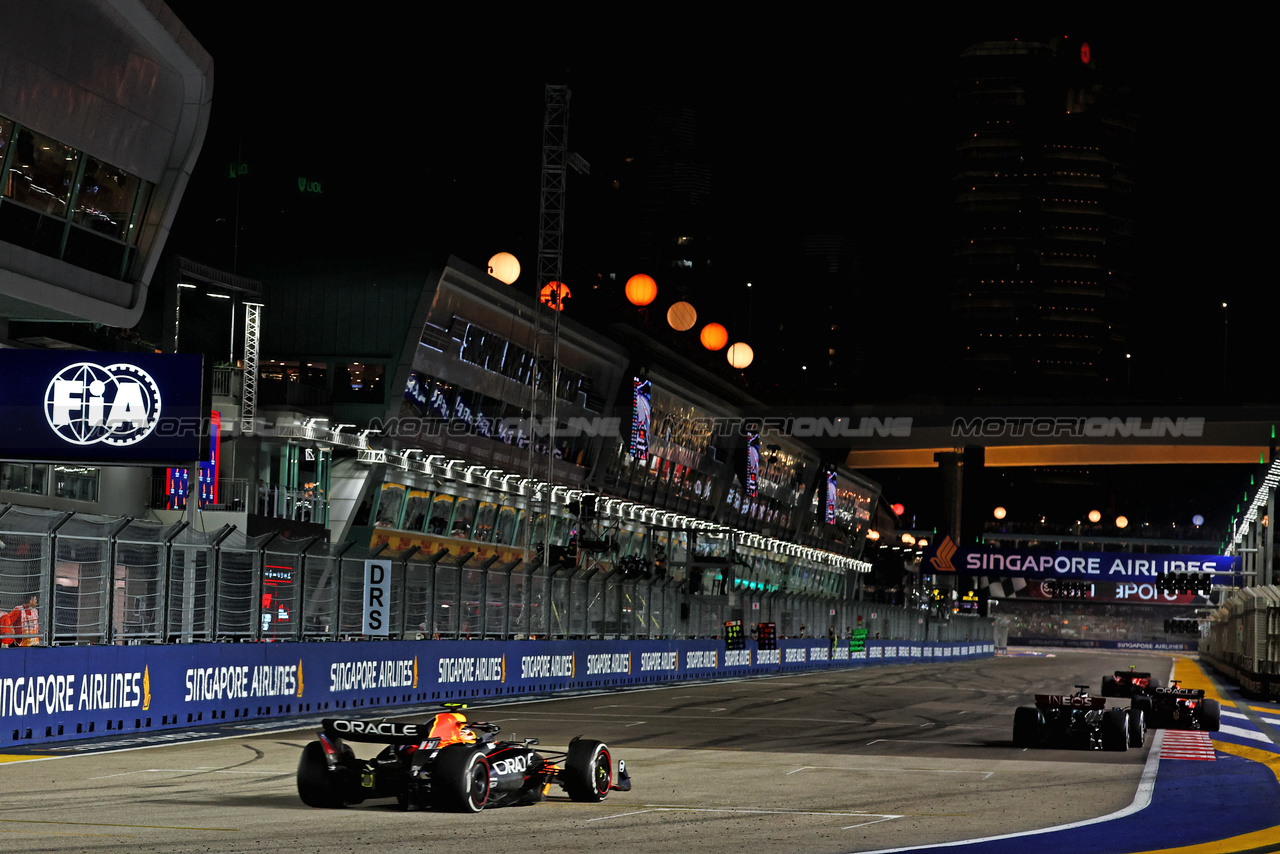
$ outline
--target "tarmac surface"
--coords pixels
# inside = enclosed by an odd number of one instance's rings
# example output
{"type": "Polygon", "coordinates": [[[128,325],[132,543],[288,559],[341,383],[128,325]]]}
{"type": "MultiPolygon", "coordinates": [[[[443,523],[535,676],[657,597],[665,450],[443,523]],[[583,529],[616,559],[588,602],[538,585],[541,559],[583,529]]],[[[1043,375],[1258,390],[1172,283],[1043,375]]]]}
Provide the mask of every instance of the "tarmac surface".
{"type": "MultiPolygon", "coordinates": [[[[1185,685],[1223,691],[1223,732],[1211,734],[1210,762],[1160,758],[1168,731],[1149,731],[1144,748],[1120,752],[1018,749],[1011,745],[1013,711],[1038,692],[1069,693],[1077,683],[1099,688],[1102,675],[1128,667],[1168,674],[1175,659],[1151,653],[1039,650],[978,661],[882,666],[474,706],[468,717],[500,723],[504,737],[538,737],[545,748],[561,749],[577,734],[606,741],[632,774],[633,789],[598,804],[573,803],[555,791],[544,803],[464,815],[400,811],[393,801],[376,801],[340,810],[308,809],[297,796],[295,773],[301,748],[314,737],[314,720],[301,730],[283,731],[279,722],[46,746],[0,757],[0,837],[21,850],[59,852],[345,852],[593,851],[649,852],[845,852],[945,846],[946,851],[1280,851],[1280,710],[1238,699],[1184,657],[1176,662],[1185,685]]],[[[355,744],[358,755],[371,757],[378,745],[355,744]]],[[[398,709],[389,719],[422,719],[398,709]]]]}

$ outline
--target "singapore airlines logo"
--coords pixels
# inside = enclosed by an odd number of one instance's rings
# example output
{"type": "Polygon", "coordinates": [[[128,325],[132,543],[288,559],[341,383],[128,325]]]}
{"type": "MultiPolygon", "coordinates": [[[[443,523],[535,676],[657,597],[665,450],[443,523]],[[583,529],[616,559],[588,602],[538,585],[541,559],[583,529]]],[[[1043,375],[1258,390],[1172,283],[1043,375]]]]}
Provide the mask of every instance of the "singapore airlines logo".
{"type": "Polygon", "coordinates": [[[952,564],[951,559],[958,550],[953,541],[947,535],[938,547],[936,555],[929,560],[937,572],[956,572],[956,567],[952,564]]]}
{"type": "Polygon", "coordinates": [[[121,363],[104,366],[82,361],[62,368],[46,388],[44,406],[46,419],[58,437],[71,444],[85,446],[100,443],[121,448],[144,440],[155,428],[161,412],[161,397],[157,384],[148,373],[134,365],[121,363]]]}

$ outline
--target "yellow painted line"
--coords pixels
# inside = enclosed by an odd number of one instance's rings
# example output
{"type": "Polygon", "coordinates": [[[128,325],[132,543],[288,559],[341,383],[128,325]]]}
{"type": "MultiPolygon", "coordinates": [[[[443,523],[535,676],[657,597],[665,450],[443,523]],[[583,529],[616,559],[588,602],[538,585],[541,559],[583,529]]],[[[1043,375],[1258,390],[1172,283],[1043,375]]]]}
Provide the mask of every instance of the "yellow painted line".
{"type": "MultiPolygon", "coordinates": [[[[1280,845],[1280,826],[1273,827],[1234,837],[1196,845],[1176,847],[1143,852],[1135,852],[1135,854],[1229,854],[1258,848],[1263,849],[1272,846],[1280,845]]],[[[1270,770],[1280,783],[1280,754],[1255,748],[1242,746],[1227,742],[1213,740],[1214,749],[1239,757],[1261,763],[1270,770]]]]}
{"type": "Polygon", "coordinates": [[[1221,703],[1225,703],[1234,707],[1234,702],[1223,698],[1218,692],[1211,679],[1196,661],[1182,657],[1176,657],[1174,671],[1174,678],[1180,681],[1183,688],[1204,688],[1206,698],[1213,699],[1221,703]]]}
{"type": "Polygon", "coordinates": [[[1280,706],[1255,706],[1251,705],[1246,707],[1253,711],[1263,713],[1280,714],[1280,706]]]}
{"type": "Polygon", "coordinates": [[[0,763],[27,761],[36,759],[49,758],[44,755],[16,755],[0,754],[0,763]]]}

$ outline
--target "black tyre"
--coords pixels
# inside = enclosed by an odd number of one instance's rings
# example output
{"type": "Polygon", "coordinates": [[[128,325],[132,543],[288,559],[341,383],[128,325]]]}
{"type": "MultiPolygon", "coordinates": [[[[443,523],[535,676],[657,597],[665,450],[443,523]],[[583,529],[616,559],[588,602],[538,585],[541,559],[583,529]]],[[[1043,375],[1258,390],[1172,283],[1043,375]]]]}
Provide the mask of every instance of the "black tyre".
{"type": "Polygon", "coordinates": [[[1101,692],[1101,696],[1107,697],[1120,696],[1119,692],[1116,685],[1116,678],[1113,676],[1104,676],[1102,679],[1101,692]]]}
{"type": "Polygon", "coordinates": [[[1021,707],[1016,709],[1013,730],[1013,743],[1015,747],[1027,748],[1039,746],[1041,739],[1041,720],[1039,711],[1034,707],[1021,707]]]}
{"type": "Polygon", "coordinates": [[[304,804],[317,808],[340,808],[344,806],[344,783],[342,775],[329,769],[323,747],[319,741],[312,741],[304,747],[297,769],[297,786],[300,797],[304,804]]]}
{"type": "Polygon", "coordinates": [[[1220,730],[1220,710],[1219,701],[1212,699],[1205,699],[1201,701],[1199,708],[1199,717],[1200,729],[1204,731],[1211,731],[1215,732],[1220,730]]]}
{"type": "Polygon", "coordinates": [[[1129,715],[1127,710],[1120,708],[1112,708],[1104,711],[1100,727],[1100,737],[1102,749],[1110,751],[1123,751],[1128,749],[1128,723],[1129,715]]]}
{"type": "Polygon", "coordinates": [[[431,772],[432,798],[435,808],[447,811],[477,813],[484,809],[489,799],[491,783],[491,769],[484,750],[472,745],[454,744],[440,750],[432,765],[431,772]]]}
{"type": "Polygon", "coordinates": [[[1133,698],[1130,709],[1131,713],[1140,712],[1143,718],[1144,727],[1150,727],[1154,705],[1152,700],[1149,696],[1141,695],[1133,698]]]}
{"type": "Polygon", "coordinates": [[[1132,705],[1128,712],[1127,720],[1128,744],[1130,748],[1141,749],[1144,744],[1146,731],[1145,716],[1139,707],[1132,705]]]}
{"type": "Polygon", "coordinates": [[[611,756],[605,744],[595,740],[576,738],[570,743],[563,774],[564,779],[563,786],[570,798],[575,801],[599,802],[605,799],[612,787],[613,771],[611,756]]]}

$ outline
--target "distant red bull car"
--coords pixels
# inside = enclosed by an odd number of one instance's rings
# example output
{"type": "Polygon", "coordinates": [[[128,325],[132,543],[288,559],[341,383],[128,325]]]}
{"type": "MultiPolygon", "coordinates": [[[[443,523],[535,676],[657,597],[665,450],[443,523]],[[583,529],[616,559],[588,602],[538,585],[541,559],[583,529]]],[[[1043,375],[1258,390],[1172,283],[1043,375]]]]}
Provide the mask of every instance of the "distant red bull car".
{"type": "Polygon", "coordinates": [[[1146,713],[1147,725],[1151,728],[1215,732],[1220,730],[1220,706],[1217,700],[1207,697],[1204,689],[1179,688],[1179,680],[1173,680],[1168,688],[1161,687],[1153,689],[1147,700],[1151,707],[1146,713]]]}

